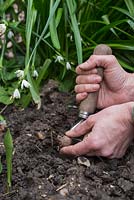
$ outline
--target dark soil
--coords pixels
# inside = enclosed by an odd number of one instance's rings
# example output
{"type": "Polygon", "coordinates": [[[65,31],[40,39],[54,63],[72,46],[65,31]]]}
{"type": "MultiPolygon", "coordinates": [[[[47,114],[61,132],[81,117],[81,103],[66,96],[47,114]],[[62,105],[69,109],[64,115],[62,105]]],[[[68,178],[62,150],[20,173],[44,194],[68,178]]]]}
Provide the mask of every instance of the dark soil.
{"type": "MultiPolygon", "coordinates": [[[[75,100],[74,95],[66,93],[58,92],[57,86],[51,81],[42,89],[42,105],[40,110],[38,110],[32,105],[25,109],[24,110],[18,109],[12,106],[8,107],[3,114],[6,118],[12,134],[14,141],[13,172],[12,187],[9,193],[7,193],[6,184],[6,166],[4,163],[4,169],[0,179],[0,200],[80,200],[134,200],[134,145],[131,146],[125,156],[121,159],[115,159],[111,160],[102,158],[91,157],[67,158],[61,156],[58,151],[59,148],[56,139],[58,134],[62,135],[67,130],[73,125],[77,117],[78,108],[75,105],[75,100]]],[[[2,159],[5,164],[5,155],[3,155],[2,159]]]]}

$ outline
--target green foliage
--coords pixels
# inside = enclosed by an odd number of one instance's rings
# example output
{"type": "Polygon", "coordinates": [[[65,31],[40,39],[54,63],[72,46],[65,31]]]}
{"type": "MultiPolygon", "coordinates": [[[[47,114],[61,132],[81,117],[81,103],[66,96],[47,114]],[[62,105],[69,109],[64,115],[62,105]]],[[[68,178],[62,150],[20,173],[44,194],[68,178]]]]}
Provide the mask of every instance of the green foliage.
{"type": "MultiPolygon", "coordinates": [[[[3,141],[0,142],[4,143],[4,147],[6,149],[4,149],[6,154],[6,158],[7,174],[7,179],[8,187],[11,187],[12,175],[12,164],[13,148],[13,143],[12,136],[10,132],[9,128],[7,128],[7,126],[6,122],[3,117],[4,116],[0,115],[0,120],[1,136],[5,135],[4,136],[4,137],[3,141]]],[[[1,160],[1,156],[3,155],[0,155],[0,175],[2,172],[3,168],[1,160]]],[[[2,137],[1,138],[2,140],[2,137]]]]}
{"type": "Polygon", "coordinates": [[[75,0],[70,1],[66,0],[66,1],[68,8],[70,16],[72,29],[74,33],[75,43],[77,51],[78,60],[78,64],[82,63],[82,50],[81,43],[81,39],[79,31],[78,24],[75,13],[76,9],[76,4],[75,0]]]}
{"type": "Polygon", "coordinates": [[[134,4],[133,0],[121,0],[117,1],[107,0],[80,0],[78,1],[74,0],[70,1],[66,0],[52,0],[48,1],[44,0],[0,0],[0,24],[6,24],[6,30],[0,40],[0,103],[9,104],[14,102],[26,106],[32,101],[40,107],[41,103],[40,94],[40,90],[43,84],[44,80],[51,78],[59,81],[61,90],[69,90],[73,89],[75,82],[75,67],[89,57],[92,53],[96,45],[102,43],[108,44],[113,50],[120,63],[127,71],[132,72],[134,71],[134,59],[133,55],[134,47],[134,4]],[[21,69],[21,76],[17,77],[15,72],[19,73],[21,69]]]}
{"type": "Polygon", "coordinates": [[[80,1],[78,7],[79,11],[78,16],[79,22],[80,20],[81,27],[80,29],[83,40],[83,51],[84,59],[87,59],[88,57],[92,52],[92,51],[96,44],[103,43],[108,44],[113,50],[113,52],[121,62],[123,67],[129,70],[133,71],[134,58],[133,60],[133,58],[129,56],[132,52],[134,50],[133,46],[134,42],[134,33],[133,35],[134,29],[134,20],[132,10],[133,1],[116,1],[118,2],[112,1],[106,1],[102,0],[100,1],[80,1]]]}
{"type": "Polygon", "coordinates": [[[4,144],[6,153],[6,157],[7,171],[7,182],[9,187],[11,187],[12,173],[12,161],[13,147],[13,142],[11,134],[9,129],[7,129],[7,131],[4,137],[4,144]]]}
{"type": "Polygon", "coordinates": [[[2,0],[0,2],[0,13],[4,13],[15,1],[16,0],[6,0],[5,2],[2,0]]]}
{"type": "MultiPolygon", "coordinates": [[[[60,51],[60,44],[57,31],[56,22],[55,14],[54,14],[50,22],[49,26],[51,38],[53,45],[56,49],[60,51]]],[[[50,0],[50,13],[48,14],[51,14],[53,8],[54,2],[54,0],[50,0]]],[[[57,12],[57,17],[59,17],[58,14],[57,12]]]]}

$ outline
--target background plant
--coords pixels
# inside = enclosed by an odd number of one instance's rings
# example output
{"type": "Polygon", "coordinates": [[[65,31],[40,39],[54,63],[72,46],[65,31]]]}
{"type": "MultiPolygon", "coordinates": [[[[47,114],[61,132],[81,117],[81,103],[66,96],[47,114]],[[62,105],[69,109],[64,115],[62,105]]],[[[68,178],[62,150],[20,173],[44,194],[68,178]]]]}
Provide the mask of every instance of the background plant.
{"type": "Polygon", "coordinates": [[[7,130],[4,137],[4,145],[6,154],[6,158],[7,174],[7,183],[9,188],[11,187],[12,177],[12,165],[13,149],[13,141],[12,136],[9,129],[7,129],[7,130]]]}
{"type": "MultiPolygon", "coordinates": [[[[12,165],[13,149],[13,143],[12,136],[10,132],[10,129],[8,128],[7,127],[6,121],[4,120],[3,116],[0,115],[0,134],[1,138],[0,136],[1,142],[0,140],[1,144],[5,144],[4,145],[4,149],[2,149],[2,145],[1,146],[1,152],[0,152],[1,154],[5,153],[6,157],[6,161],[7,173],[7,184],[8,192],[11,186],[12,176],[12,165]]],[[[0,155],[0,174],[2,173],[3,169],[2,161],[1,160],[1,156],[3,155],[0,155]]]]}
{"type": "Polygon", "coordinates": [[[0,23],[6,25],[6,32],[1,36],[0,45],[1,50],[0,63],[0,102],[4,104],[10,104],[14,102],[26,106],[32,101],[40,107],[41,104],[40,93],[41,86],[50,78],[60,81],[59,89],[64,90],[69,90],[73,89],[75,81],[75,66],[87,59],[92,53],[94,48],[97,44],[104,43],[112,47],[114,53],[123,67],[129,72],[133,72],[134,58],[133,54],[134,48],[134,2],[131,0],[120,0],[116,2],[111,0],[106,1],[104,0],[78,0],[80,1],[72,0],[71,1],[65,0],[48,0],[50,1],[42,0],[4,0],[0,0],[0,15],[1,13],[0,23]]]}

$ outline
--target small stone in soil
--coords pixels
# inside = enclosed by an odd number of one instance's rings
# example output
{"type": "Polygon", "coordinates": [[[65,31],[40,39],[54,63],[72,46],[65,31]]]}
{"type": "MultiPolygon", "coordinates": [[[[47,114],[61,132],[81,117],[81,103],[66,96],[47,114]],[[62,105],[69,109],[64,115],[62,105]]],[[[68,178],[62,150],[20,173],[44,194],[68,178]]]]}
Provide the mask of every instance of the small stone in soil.
{"type": "Polygon", "coordinates": [[[57,138],[58,143],[60,147],[63,147],[71,145],[72,141],[72,139],[67,136],[62,136],[58,135],[57,138]]]}
{"type": "Polygon", "coordinates": [[[45,139],[45,135],[44,132],[39,131],[39,132],[36,133],[36,135],[39,140],[44,140],[45,139]]]}
{"type": "Polygon", "coordinates": [[[77,160],[78,164],[83,165],[87,167],[91,167],[89,166],[91,165],[89,160],[85,157],[81,156],[82,157],[78,157],[77,160]]]}

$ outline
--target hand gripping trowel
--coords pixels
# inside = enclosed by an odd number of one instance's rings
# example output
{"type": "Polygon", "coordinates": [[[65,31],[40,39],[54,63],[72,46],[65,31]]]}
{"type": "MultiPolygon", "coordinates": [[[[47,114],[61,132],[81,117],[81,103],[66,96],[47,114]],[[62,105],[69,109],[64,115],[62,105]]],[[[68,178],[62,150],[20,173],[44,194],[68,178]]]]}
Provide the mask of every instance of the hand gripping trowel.
{"type": "MultiPolygon", "coordinates": [[[[88,94],[87,98],[83,100],[80,104],[79,109],[79,119],[78,123],[75,124],[72,128],[72,129],[79,125],[81,123],[88,118],[88,117],[96,112],[97,101],[98,97],[98,91],[96,92],[92,92],[88,94]]],[[[97,45],[93,52],[94,55],[111,55],[112,53],[112,51],[110,47],[104,44],[99,44],[101,45],[97,45]]],[[[64,137],[60,138],[60,146],[68,146],[68,145],[77,143],[77,142],[81,140],[78,138],[70,138],[66,136],[62,136],[64,137]]],[[[98,74],[103,78],[103,68],[99,67],[97,67],[98,74]]]]}

